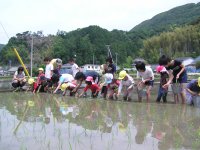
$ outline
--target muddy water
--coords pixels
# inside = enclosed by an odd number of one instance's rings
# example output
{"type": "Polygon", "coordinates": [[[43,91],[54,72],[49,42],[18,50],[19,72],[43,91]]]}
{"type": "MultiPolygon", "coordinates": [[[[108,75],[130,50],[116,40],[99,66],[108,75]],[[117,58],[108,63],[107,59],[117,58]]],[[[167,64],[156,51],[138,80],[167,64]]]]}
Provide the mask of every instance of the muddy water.
{"type": "Polygon", "coordinates": [[[157,149],[165,150],[170,149],[200,149],[200,109],[188,106],[177,104],[159,104],[153,103],[149,104],[133,102],[107,101],[100,99],[93,100],[91,99],[72,99],[65,97],[54,96],[45,94],[33,95],[30,93],[22,93],[0,93],[0,149],[13,150],[25,149],[32,150],[42,150],[49,149],[56,150],[62,149],[66,150],[70,149],[81,150],[92,149],[96,150],[113,149],[121,150],[128,149],[146,150],[157,149]]]}
{"type": "Polygon", "coordinates": [[[0,80],[0,92],[2,90],[6,90],[11,89],[11,81],[6,80],[4,81],[5,80],[0,80]]]}

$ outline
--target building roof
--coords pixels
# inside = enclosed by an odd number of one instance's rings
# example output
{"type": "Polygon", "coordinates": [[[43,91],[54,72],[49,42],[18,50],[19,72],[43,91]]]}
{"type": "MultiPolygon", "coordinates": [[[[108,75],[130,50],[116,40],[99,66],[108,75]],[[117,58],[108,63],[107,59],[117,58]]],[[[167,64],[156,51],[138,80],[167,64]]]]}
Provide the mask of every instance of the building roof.
{"type": "Polygon", "coordinates": [[[94,64],[86,64],[82,66],[101,66],[97,64],[92,65],[94,64]]]}
{"type": "Polygon", "coordinates": [[[191,59],[194,59],[191,57],[179,57],[177,58],[176,59],[176,60],[183,61],[191,59]]]}
{"type": "Polygon", "coordinates": [[[200,56],[199,56],[195,58],[193,63],[195,63],[199,61],[200,61],[200,56]]]}
{"type": "Polygon", "coordinates": [[[18,67],[12,67],[7,71],[10,72],[14,72],[18,70],[18,67]]]}

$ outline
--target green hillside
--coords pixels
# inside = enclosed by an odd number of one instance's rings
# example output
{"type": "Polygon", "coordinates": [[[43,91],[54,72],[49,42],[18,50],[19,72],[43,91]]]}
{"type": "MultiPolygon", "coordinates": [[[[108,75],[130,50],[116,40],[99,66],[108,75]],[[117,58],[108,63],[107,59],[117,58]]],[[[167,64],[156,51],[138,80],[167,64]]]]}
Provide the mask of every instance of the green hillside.
{"type": "Polygon", "coordinates": [[[189,4],[175,8],[157,15],[150,20],[145,21],[134,28],[129,32],[118,30],[109,31],[98,26],[91,26],[69,32],[62,31],[58,31],[56,35],[50,35],[46,36],[40,31],[32,33],[33,32],[28,31],[16,34],[16,36],[10,38],[8,44],[4,46],[0,53],[0,64],[6,64],[10,59],[14,63],[19,63],[13,51],[12,47],[16,48],[25,63],[30,63],[30,53],[32,37],[34,38],[34,44],[33,62],[35,66],[43,65],[43,59],[48,56],[52,58],[61,58],[66,64],[71,56],[77,55],[77,64],[82,65],[88,63],[93,63],[93,55],[94,57],[94,63],[100,64],[105,63],[105,59],[107,56],[107,50],[106,45],[109,45],[115,61],[117,53],[118,65],[126,67],[130,67],[134,58],[143,57],[151,63],[156,63],[159,56],[159,50],[162,49],[163,53],[176,57],[191,56],[200,55],[200,48],[199,50],[200,29],[199,25],[200,19],[200,3],[196,4],[189,4]]]}
{"type": "Polygon", "coordinates": [[[5,45],[4,44],[0,44],[0,52],[5,45]]]}
{"type": "Polygon", "coordinates": [[[200,3],[194,4],[196,3],[191,3],[182,6],[176,7],[170,10],[159,14],[155,16],[149,20],[147,20],[138,25],[133,28],[130,32],[143,32],[148,36],[154,36],[152,35],[158,34],[164,31],[170,31],[174,29],[176,27],[178,27],[182,25],[188,24],[192,22],[200,17],[200,3]]]}

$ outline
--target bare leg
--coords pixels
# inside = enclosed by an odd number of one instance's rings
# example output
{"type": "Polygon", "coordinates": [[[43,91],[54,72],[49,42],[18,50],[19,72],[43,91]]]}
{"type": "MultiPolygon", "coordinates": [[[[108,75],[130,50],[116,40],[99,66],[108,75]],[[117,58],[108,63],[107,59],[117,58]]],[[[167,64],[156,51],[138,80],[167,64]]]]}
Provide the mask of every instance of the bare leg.
{"type": "Polygon", "coordinates": [[[179,101],[178,94],[174,94],[174,103],[178,103],[179,101]]]}
{"type": "Polygon", "coordinates": [[[142,98],[139,93],[139,89],[137,88],[138,97],[138,101],[141,102],[142,102],[142,98]]]}
{"type": "Polygon", "coordinates": [[[151,95],[150,93],[152,86],[148,86],[147,89],[146,93],[147,97],[147,101],[149,104],[151,95]]]}
{"type": "Polygon", "coordinates": [[[182,104],[185,104],[186,98],[185,91],[185,87],[184,83],[182,83],[180,84],[181,88],[181,90],[180,97],[181,95],[182,104]]]}

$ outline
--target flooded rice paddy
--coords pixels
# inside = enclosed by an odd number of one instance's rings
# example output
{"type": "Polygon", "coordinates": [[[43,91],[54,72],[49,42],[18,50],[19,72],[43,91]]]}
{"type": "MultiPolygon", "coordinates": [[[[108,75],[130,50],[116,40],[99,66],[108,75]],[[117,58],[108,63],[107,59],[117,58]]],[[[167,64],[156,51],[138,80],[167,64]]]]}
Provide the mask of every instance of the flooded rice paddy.
{"type": "Polygon", "coordinates": [[[36,150],[44,150],[48,149],[55,150],[90,150],[88,149],[101,150],[113,149],[120,150],[132,149],[137,150],[155,150],[159,149],[163,150],[174,149],[200,149],[200,109],[180,104],[165,104],[128,102],[118,101],[111,101],[100,99],[76,99],[67,97],[62,97],[58,95],[42,94],[33,95],[32,93],[27,93],[21,92],[15,93],[9,92],[7,93],[0,93],[0,149],[5,150],[17,150],[21,149],[36,150]]]}

